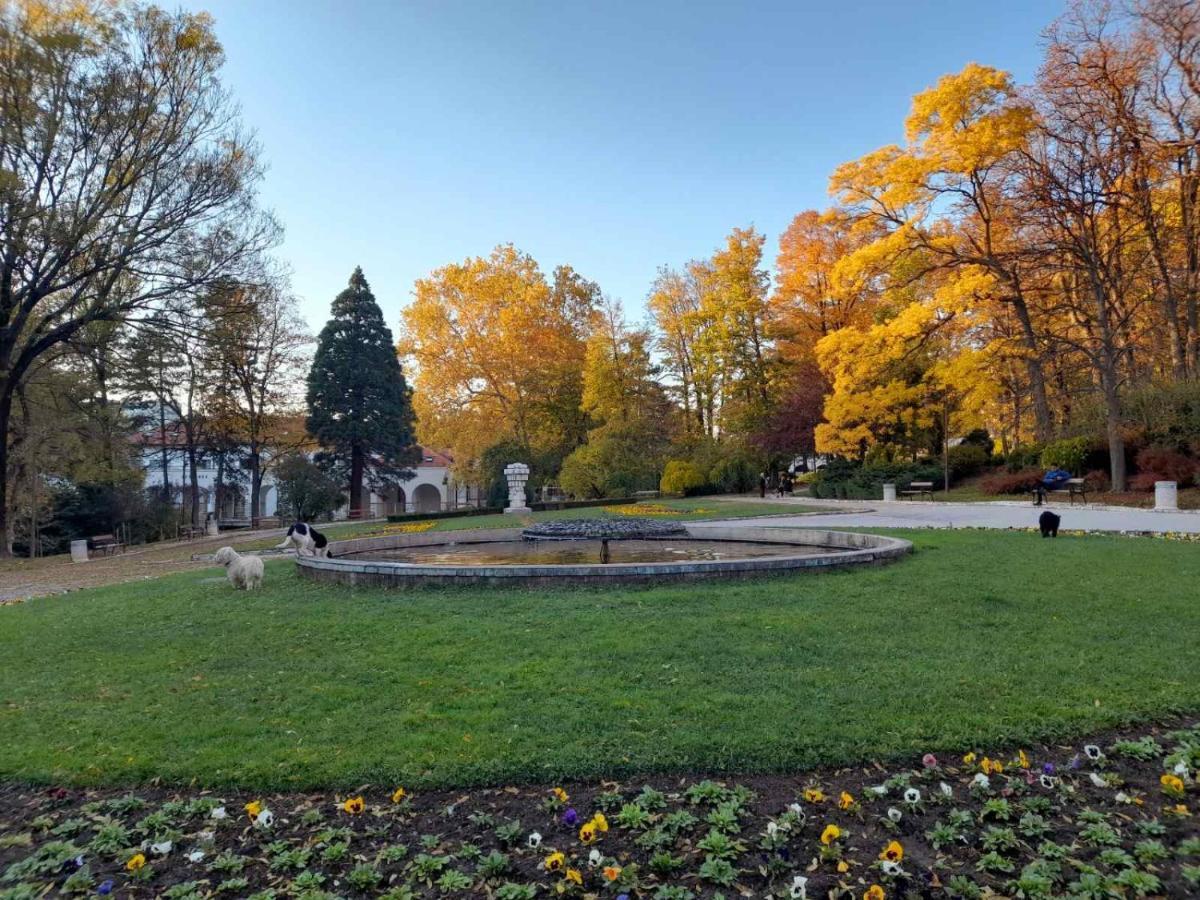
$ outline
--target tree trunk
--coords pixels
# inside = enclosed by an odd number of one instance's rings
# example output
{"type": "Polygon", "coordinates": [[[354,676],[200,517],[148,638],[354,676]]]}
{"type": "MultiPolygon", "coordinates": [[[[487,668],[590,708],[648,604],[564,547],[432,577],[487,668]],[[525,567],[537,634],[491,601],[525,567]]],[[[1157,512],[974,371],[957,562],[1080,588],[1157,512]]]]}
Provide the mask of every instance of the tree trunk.
{"type": "Polygon", "coordinates": [[[362,492],[364,472],[364,455],[361,447],[354,445],[351,452],[350,494],[349,507],[349,517],[355,519],[362,517],[362,492]]]}
{"type": "Polygon", "coordinates": [[[197,470],[197,452],[194,444],[189,438],[188,456],[191,505],[192,510],[191,523],[195,528],[201,524],[199,507],[200,497],[199,481],[197,470]]]}
{"type": "Polygon", "coordinates": [[[1037,344],[1036,335],[1028,309],[1022,294],[1018,291],[1012,298],[1012,304],[1021,327],[1022,341],[1028,353],[1023,360],[1029,382],[1035,423],[1035,438],[1040,444],[1050,440],[1053,434],[1053,421],[1047,396],[1045,379],[1041,357],[1037,344]]]}
{"type": "Polygon", "coordinates": [[[249,514],[251,527],[257,527],[259,516],[259,504],[261,485],[260,462],[260,454],[257,446],[253,444],[249,455],[251,470],[251,485],[249,514]]]}
{"type": "Polygon", "coordinates": [[[1121,411],[1116,382],[1115,366],[1110,367],[1106,365],[1101,374],[1105,401],[1106,417],[1106,427],[1110,457],[1110,470],[1113,492],[1123,492],[1126,488],[1126,465],[1124,440],[1121,431],[1121,411]]]}
{"type": "Polygon", "coordinates": [[[0,558],[8,558],[12,557],[13,530],[8,501],[8,446],[9,424],[11,416],[13,394],[12,381],[7,381],[0,390],[0,558]]]}

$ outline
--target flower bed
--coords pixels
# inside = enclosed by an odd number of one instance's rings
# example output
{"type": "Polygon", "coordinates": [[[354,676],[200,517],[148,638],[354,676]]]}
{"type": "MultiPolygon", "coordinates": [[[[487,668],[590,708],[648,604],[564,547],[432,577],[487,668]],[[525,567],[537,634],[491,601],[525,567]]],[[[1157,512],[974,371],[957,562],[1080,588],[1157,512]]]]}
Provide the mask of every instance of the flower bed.
{"type": "Polygon", "coordinates": [[[0,898],[33,898],[48,892],[172,898],[231,897],[488,896],[501,900],[561,895],[668,900],[695,897],[980,897],[992,892],[1015,897],[1182,896],[1200,890],[1200,827],[1194,814],[1200,758],[1200,725],[1191,720],[1173,727],[1112,734],[1082,744],[987,753],[981,748],[947,760],[928,754],[909,768],[868,767],[817,772],[792,778],[750,777],[741,779],[665,778],[634,783],[410,793],[402,787],[363,787],[346,794],[245,795],[234,792],[86,791],[9,786],[0,791],[0,898]]]}

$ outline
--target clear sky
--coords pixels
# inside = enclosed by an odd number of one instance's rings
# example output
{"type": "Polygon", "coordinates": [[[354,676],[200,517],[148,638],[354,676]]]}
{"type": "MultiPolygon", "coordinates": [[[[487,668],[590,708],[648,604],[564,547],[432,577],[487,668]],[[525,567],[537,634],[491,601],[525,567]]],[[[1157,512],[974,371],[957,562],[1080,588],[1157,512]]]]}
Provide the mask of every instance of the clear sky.
{"type": "Polygon", "coordinates": [[[279,254],[294,269],[294,285],[309,323],[318,330],[355,265],[361,265],[394,331],[417,278],[446,263],[488,253],[497,243],[511,242],[537,259],[545,272],[568,262],[639,316],[656,268],[709,254],[732,227],[754,225],[766,235],[772,264],[779,234],[797,211],[828,206],[827,177],[837,164],[900,138],[911,95],[972,60],[1001,67],[1028,81],[1038,65],[1041,31],[1062,9],[1053,0],[835,0],[779,2],[508,0],[397,2],[362,0],[183,0],[184,7],[210,10],[227,53],[226,80],[260,138],[269,168],[262,196],[288,230],[279,254]]]}

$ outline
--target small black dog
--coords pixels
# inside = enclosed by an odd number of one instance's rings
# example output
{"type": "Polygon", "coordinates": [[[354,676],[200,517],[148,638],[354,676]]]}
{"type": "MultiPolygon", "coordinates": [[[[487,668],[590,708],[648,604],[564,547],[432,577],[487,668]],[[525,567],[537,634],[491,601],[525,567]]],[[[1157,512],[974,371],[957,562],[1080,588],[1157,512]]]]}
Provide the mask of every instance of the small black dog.
{"type": "Polygon", "coordinates": [[[1056,538],[1061,521],[1061,516],[1047,510],[1042,513],[1039,518],[1039,527],[1043,538],[1050,537],[1056,538]]]}

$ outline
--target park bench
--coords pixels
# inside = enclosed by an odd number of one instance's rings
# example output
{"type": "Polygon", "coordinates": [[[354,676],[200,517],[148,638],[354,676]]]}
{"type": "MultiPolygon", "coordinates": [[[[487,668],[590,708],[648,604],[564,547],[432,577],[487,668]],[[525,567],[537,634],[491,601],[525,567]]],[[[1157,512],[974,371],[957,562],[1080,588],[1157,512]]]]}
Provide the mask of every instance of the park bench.
{"type": "Polygon", "coordinates": [[[123,552],[125,546],[114,534],[102,534],[90,537],[90,542],[93,550],[97,553],[106,556],[118,552],[123,552]]]}
{"type": "Polygon", "coordinates": [[[933,481],[915,481],[910,483],[909,488],[899,491],[899,495],[914,498],[925,495],[931,500],[933,499],[933,481]]]}
{"type": "Polygon", "coordinates": [[[1047,494],[1066,494],[1069,499],[1069,505],[1074,505],[1075,498],[1079,497],[1082,503],[1086,505],[1087,484],[1085,478],[1070,478],[1061,488],[1047,489],[1040,485],[1034,489],[1035,497],[1035,505],[1041,506],[1047,494]]]}
{"type": "Polygon", "coordinates": [[[660,497],[661,492],[656,490],[642,490],[634,492],[634,497],[639,500],[656,499],[660,497]]]}

